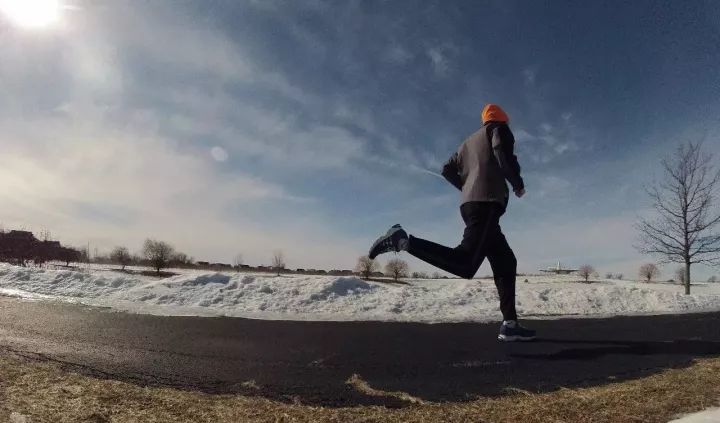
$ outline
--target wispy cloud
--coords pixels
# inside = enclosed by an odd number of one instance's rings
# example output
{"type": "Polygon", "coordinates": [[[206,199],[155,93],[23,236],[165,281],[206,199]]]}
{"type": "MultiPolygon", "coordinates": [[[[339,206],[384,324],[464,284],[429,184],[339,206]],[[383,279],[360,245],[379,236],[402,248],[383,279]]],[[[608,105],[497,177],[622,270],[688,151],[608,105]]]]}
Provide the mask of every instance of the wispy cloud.
{"type": "Polygon", "coordinates": [[[443,46],[435,46],[429,47],[426,51],[426,55],[430,60],[435,74],[442,77],[447,76],[450,70],[450,61],[447,55],[448,48],[443,46]]]}
{"type": "Polygon", "coordinates": [[[537,163],[548,163],[565,154],[580,151],[580,140],[579,128],[569,123],[571,114],[567,113],[563,113],[558,120],[552,123],[546,121],[540,123],[535,131],[529,131],[523,128],[514,129],[516,140],[521,144],[520,148],[525,151],[532,160],[537,163]]]}
{"type": "Polygon", "coordinates": [[[535,70],[531,68],[527,68],[523,70],[523,74],[524,82],[526,86],[531,86],[535,85],[536,75],[536,70],[535,70]]]}
{"type": "Polygon", "coordinates": [[[401,45],[397,43],[393,43],[387,48],[385,53],[388,60],[392,63],[399,65],[403,65],[409,62],[413,58],[413,54],[401,45]]]}

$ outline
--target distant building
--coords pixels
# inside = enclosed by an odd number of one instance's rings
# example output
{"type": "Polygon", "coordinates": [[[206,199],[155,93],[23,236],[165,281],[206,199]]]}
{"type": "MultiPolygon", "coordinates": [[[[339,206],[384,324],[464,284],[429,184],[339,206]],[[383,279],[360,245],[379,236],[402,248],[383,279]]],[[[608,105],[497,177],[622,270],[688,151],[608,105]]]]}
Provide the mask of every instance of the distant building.
{"type": "Polygon", "coordinates": [[[73,249],[63,247],[59,241],[52,241],[48,240],[42,241],[38,240],[30,231],[16,230],[12,230],[6,233],[0,233],[0,261],[8,261],[22,265],[25,265],[27,260],[31,260],[36,264],[41,264],[49,260],[76,261],[79,259],[79,252],[73,249]]]}
{"type": "Polygon", "coordinates": [[[20,240],[33,241],[38,242],[37,238],[33,234],[33,233],[29,231],[17,230],[12,230],[7,233],[2,235],[4,239],[15,240],[20,240]]]}

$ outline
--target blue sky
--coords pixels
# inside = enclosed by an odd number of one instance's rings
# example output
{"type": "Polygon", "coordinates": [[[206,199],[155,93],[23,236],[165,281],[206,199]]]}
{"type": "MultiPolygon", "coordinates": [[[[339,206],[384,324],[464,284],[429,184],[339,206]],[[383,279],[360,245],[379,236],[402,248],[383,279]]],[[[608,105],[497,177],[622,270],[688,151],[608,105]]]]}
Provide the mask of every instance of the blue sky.
{"type": "MultiPolygon", "coordinates": [[[[652,180],[660,159],[680,141],[704,139],[708,150],[720,153],[720,7],[717,2],[341,1],[84,2],[67,0],[59,23],[33,32],[0,19],[0,82],[0,197],[4,212],[0,219],[6,227],[48,228],[61,240],[81,246],[89,241],[103,252],[120,243],[136,250],[146,235],[165,239],[196,258],[228,261],[239,252],[252,264],[268,263],[273,249],[284,249],[291,267],[351,268],[375,237],[393,223],[402,223],[411,233],[451,245],[458,243],[462,228],[455,189],[433,174],[466,136],[478,128],[483,103],[496,102],[509,112],[528,193],[522,200],[513,200],[501,224],[518,256],[521,271],[532,271],[560,260],[568,265],[593,264],[597,269],[634,275],[638,264],[649,259],[635,253],[632,223],[649,207],[641,187],[652,180]]],[[[413,269],[433,270],[408,256],[413,269]]]]}

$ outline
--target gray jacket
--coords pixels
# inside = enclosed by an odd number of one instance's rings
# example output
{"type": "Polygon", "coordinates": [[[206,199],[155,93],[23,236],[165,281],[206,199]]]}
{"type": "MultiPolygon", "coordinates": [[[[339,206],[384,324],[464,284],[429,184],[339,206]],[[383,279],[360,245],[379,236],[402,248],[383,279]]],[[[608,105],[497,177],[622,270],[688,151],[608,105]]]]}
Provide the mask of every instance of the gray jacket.
{"type": "Polygon", "coordinates": [[[524,183],[520,174],[521,170],[514,152],[514,137],[508,125],[500,122],[487,122],[476,132],[468,137],[443,167],[442,174],[449,182],[462,191],[462,204],[474,201],[497,202],[506,207],[509,199],[509,191],[505,180],[511,184],[514,191],[524,189],[524,183]]]}

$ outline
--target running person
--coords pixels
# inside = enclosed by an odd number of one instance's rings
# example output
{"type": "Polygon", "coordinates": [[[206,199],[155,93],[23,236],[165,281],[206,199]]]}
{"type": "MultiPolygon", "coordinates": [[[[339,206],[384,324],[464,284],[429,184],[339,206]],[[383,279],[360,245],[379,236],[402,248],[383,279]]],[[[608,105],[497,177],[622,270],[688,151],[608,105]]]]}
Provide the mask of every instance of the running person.
{"type": "Polygon", "coordinates": [[[515,305],[515,295],[517,260],[500,228],[499,220],[506,210],[509,199],[509,191],[506,180],[510,183],[516,196],[520,199],[525,193],[524,183],[520,173],[520,167],[514,152],[514,137],[508,125],[509,117],[498,105],[487,104],[482,111],[482,127],[467,138],[444,166],[442,173],[446,180],[462,192],[460,211],[466,226],[461,243],[454,249],[407,234],[400,225],[395,225],[374,243],[369,253],[371,260],[383,253],[404,251],[432,265],[462,278],[472,279],[486,257],[490,263],[500,299],[500,307],[503,317],[503,321],[498,339],[504,341],[533,340],[536,332],[523,327],[518,323],[515,305]]]}

